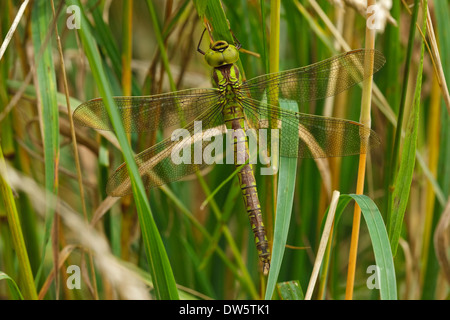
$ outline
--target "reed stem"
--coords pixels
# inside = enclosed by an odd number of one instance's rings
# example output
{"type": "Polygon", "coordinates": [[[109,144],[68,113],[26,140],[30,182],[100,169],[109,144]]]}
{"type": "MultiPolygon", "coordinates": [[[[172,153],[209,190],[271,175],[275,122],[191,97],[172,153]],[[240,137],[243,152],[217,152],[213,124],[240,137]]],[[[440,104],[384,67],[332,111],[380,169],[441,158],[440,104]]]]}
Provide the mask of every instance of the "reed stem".
{"type": "MultiPolygon", "coordinates": [[[[350,301],[353,297],[353,293],[358,245],[360,227],[361,213],[361,209],[355,202],[350,248],[345,299],[350,301]]],[[[362,100],[360,122],[367,127],[371,127],[371,116],[370,118],[372,91],[373,75],[365,79],[363,83],[362,100]]],[[[366,163],[367,155],[365,154],[360,154],[357,181],[356,194],[363,194],[364,190],[364,183],[366,163]]],[[[374,49],[375,41],[375,29],[371,28],[366,25],[366,49],[374,49]]],[[[370,55],[366,55],[364,68],[364,72],[368,72],[373,69],[373,59],[370,59],[370,55]]],[[[367,8],[376,4],[376,0],[367,0],[367,8]]],[[[367,20],[369,20],[372,14],[368,13],[367,20]]]]}

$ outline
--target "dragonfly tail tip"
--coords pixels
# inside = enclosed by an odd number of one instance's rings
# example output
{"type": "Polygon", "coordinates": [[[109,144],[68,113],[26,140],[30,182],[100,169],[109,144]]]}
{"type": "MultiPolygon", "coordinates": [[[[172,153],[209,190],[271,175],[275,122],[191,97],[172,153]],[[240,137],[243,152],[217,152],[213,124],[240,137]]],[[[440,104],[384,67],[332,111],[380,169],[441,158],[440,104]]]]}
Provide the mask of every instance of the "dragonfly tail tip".
{"type": "Polygon", "coordinates": [[[263,272],[264,276],[267,276],[269,272],[270,266],[271,265],[267,262],[266,261],[263,265],[263,272]]]}

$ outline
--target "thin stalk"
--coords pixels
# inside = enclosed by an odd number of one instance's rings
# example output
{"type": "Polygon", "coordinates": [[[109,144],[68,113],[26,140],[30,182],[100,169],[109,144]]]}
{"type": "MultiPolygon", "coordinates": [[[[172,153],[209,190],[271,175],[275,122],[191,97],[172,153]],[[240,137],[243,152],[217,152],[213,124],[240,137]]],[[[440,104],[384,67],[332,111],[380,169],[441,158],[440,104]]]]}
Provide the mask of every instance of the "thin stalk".
{"type": "Polygon", "coordinates": [[[323,259],[327,246],[328,241],[332,238],[332,230],[336,209],[339,199],[340,194],[339,191],[334,191],[333,194],[330,205],[330,208],[326,220],[322,235],[320,242],[319,247],[313,269],[305,296],[305,300],[311,300],[312,295],[319,273],[320,268],[322,265],[323,259]]]}
{"type": "MultiPolygon", "coordinates": [[[[440,94],[437,76],[434,76],[432,82],[432,86],[430,106],[430,113],[428,121],[427,144],[429,146],[428,165],[433,177],[436,177],[438,166],[439,152],[440,138],[439,133],[440,129],[440,114],[441,110],[440,105],[440,94]]],[[[420,278],[422,283],[426,273],[426,267],[428,263],[430,245],[429,245],[433,236],[433,220],[436,195],[433,189],[432,183],[428,181],[426,191],[426,203],[425,218],[423,226],[421,265],[422,265],[420,278]]]]}
{"type": "MultiPolygon", "coordinates": [[[[269,73],[275,73],[279,71],[279,58],[280,36],[280,0],[271,0],[270,5],[270,33],[269,46],[269,73]]],[[[278,178],[278,174],[273,174],[272,179],[273,211],[267,210],[268,214],[267,219],[271,223],[268,223],[268,227],[267,232],[269,236],[269,241],[271,240],[273,227],[270,228],[274,219],[270,214],[271,213],[276,211],[277,203],[278,178]]],[[[278,160],[279,159],[278,155],[271,155],[274,160],[273,167],[277,169],[279,165],[278,160]]],[[[278,97],[274,94],[273,101],[269,101],[269,104],[276,106],[278,106],[278,97]]],[[[275,150],[279,150],[276,147],[275,150]]],[[[269,145],[270,149],[272,147],[269,145]]]]}
{"type": "MultiPolygon", "coordinates": [[[[74,127],[70,101],[69,91],[66,72],[62,47],[57,25],[55,25],[55,32],[61,65],[66,103],[70,127],[71,136],[77,175],[79,189],[82,209],[85,222],[88,223],[88,218],[86,208],[86,204],[83,185],[82,176],[79,153],[78,152],[77,140],[74,127]]],[[[94,298],[98,301],[98,292],[96,283],[94,266],[92,254],[93,253],[89,252],[89,261],[91,272],[93,278],[94,290],[94,298]]],[[[54,20],[56,18],[56,14],[54,5],[54,1],[52,0],[51,3],[54,20]]]]}
{"type": "Polygon", "coordinates": [[[263,0],[260,0],[261,20],[262,31],[263,47],[262,55],[262,60],[264,63],[264,74],[268,73],[269,67],[269,62],[267,58],[267,42],[266,27],[265,23],[266,19],[265,8],[265,4],[263,0]]]}
{"type": "MultiPolygon", "coordinates": [[[[121,59],[122,71],[121,76],[122,94],[125,96],[130,96],[132,92],[132,74],[131,70],[132,48],[132,44],[133,0],[123,1],[122,24],[122,42],[121,59]]],[[[127,196],[122,198],[122,217],[121,248],[122,258],[128,260],[130,255],[129,240],[131,236],[131,226],[133,223],[134,215],[132,205],[132,196],[127,196]]],[[[131,119],[131,109],[127,109],[123,120],[125,125],[128,126],[131,119]]],[[[131,132],[126,133],[129,143],[131,143],[131,132]]]]}
{"type": "Polygon", "coordinates": [[[2,59],[3,55],[4,54],[15,31],[28,5],[29,1],[30,0],[25,0],[21,5],[15,18],[0,48],[0,60],[2,59]]]}
{"type": "MultiPolygon", "coordinates": [[[[434,29],[430,13],[427,7],[427,28],[428,34],[430,39],[431,47],[432,48],[428,47],[432,58],[433,65],[435,69],[436,74],[438,83],[442,93],[445,104],[447,108],[447,111],[450,115],[450,95],[448,89],[447,83],[445,77],[441,60],[438,46],[434,31],[434,29]]],[[[420,27],[418,27],[418,30],[421,31],[420,27]]]]}
{"type": "Polygon", "coordinates": [[[147,0],[147,3],[151,17],[151,21],[152,21],[155,34],[160,52],[163,64],[168,77],[171,91],[176,91],[176,86],[171,71],[168,58],[161,31],[156,14],[156,12],[152,1],[147,0]]]}
{"type": "MultiPolygon", "coordinates": [[[[353,298],[353,291],[356,265],[359,234],[360,229],[361,209],[356,203],[354,209],[352,231],[349,256],[346,291],[345,299],[350,300],[353,298]]],[[[360,122],[367,127],[371,127],[371,117],[370,119],[372,91],[373,75],[365,79],[363,83],[361,113],[360,118],[360,122]]],[[[366,159],[367,155],[365,154],[360,154],[357,181],[356,194],[363,194],[366,163],[366,159]]],[[[366,49],[374,49],[375,41],[375,29],[366,27],[366,49]]],[[[365,58],[364,72],[370,72],[373,68],[373,60],[369,58],[371,56],[367,54],[365,58]]],[[[367,7],[375,5],[376,1],[374,0],[367,0],[367,7]]],[[[371,19],[369,13],[366,19],[371,19]]]]}
{"type": "Polygon", "coordinates": [[[127,96],[131,95],[131,77],[132,75],[131,70],[132,48],[132,35],[133,9],[133,0],[129,0],[124,2],[123,7],[123,27],[122,50],[122,85],[123,95],[127,96]]]}
{"type": "MultiPolygon", "coordinates": [[[[345,299],[350,301],[353,297],[353,291],[355,275],[359,234],[360,229],[361,211],[360,207],[356,203],[354,209],[351,239],[349,257],[347,277],[346,292],[345,299]]],[[[363,194],[364,182],[365,170],[366,158],[366,154],[361,154],[359,160],[358,175],[356,191],[356,194],[363,194]]]]}
{"type": "Polygon", "coordinates": [[[269,69],[269,73],[274,73],[279,71],[279,56],[280,34],[280,0],[271,0],[270,6],[271,10],[270,17],[270,43],[269,56],[270,62],[269,69]]]}
{"type": "MultiPolygon", "coordinates": [[[[123,8],[122,43],[122,53],[121,57],[122,67],[122,77],[121,81],[122,87],[122,92],[124,96],[130,96],[132,90],[131,84],[132,74],[131,70],[132,48],[132,36],[133,6],[133,0],[129,0],[123,2],[123,8]]],[[[128,133],[127,134],[129,142],[132,134],[128,133]]],[[[129,120],[129,117],[124,118],[129,120]]],[[[128,111],[131,112],[131,110],[128,111]]]]}

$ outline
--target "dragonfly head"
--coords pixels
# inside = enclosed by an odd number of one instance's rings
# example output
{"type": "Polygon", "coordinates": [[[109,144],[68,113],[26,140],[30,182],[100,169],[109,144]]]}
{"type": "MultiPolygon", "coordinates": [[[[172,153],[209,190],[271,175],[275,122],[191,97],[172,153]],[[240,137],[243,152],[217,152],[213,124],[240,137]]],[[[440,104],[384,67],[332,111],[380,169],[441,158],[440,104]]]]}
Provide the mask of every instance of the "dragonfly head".
{"type": "Polygon", "coordinates": [[[205,59],[208,64],[212,67],[218,67],[234,63],[238,61],[239,57],[239,52],[237,48],[233,45],[228,44],[226,41],[221,40],[213,43],[210,48],[205,54],[205,59]]]}

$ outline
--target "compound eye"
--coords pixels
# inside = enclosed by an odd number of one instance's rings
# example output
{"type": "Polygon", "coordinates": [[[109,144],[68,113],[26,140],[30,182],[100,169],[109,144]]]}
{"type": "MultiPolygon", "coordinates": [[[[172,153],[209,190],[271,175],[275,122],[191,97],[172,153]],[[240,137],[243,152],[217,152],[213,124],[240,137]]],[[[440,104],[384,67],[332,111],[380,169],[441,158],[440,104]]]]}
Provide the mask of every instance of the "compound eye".
{"type": "Polygon", "coordinates": [[[205,59],[209,66],[210,65],[212,67],[218,67],[224,65],[224,57],[222,53],[222,52],[215,51],[211,49],[210,49],[206,52],[205,57],[205,59]]]}
{"type": "Polygon", "coordinates": [[[224,50],[223,54],[226,64],[232,64],[238,61],[239,57],[239,52],[235,46],[231,45],[229,45],[227,49],[224,50]]]}
{"type": "Polygon", "coordinates": [[[225,65],[232,64],[238,61],[239,57],[239,53],[236,47],[232,45],[227,45],[226,49],[219,51],[217,51],[215,46],[214,46],[206,52],[205,57],[206,62],[212,67],[217,67],[225,65]]]}

